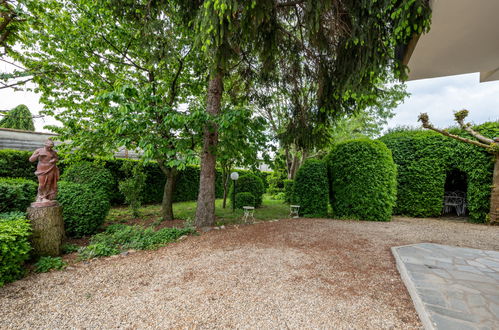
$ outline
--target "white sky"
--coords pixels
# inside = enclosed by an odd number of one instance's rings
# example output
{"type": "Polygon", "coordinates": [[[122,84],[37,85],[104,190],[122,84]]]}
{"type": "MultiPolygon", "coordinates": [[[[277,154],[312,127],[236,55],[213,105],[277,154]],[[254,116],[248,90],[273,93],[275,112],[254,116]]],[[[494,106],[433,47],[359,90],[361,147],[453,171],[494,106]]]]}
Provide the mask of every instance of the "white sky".
{"type": "MultiPolygon", "coordinates": [[[[402,125],[419,126],[417,119],[420,112],[427,112],[434,125],[440,127],[447,127],[453,125],[453,111],[465,108],[470,111],[469,121],[478,124],[487,121],[494,121],[499,120],[499,81],[483,83],[479,83],[479,74],[462,75],[413,81],[407,82],[407,90],[412,94],[395,111],[396,115],[388,123],[388,127],[394,127],[402,125]]],[[[39,96],[31,92],[23,91],[15,92],[10,89],[0,90],[0,110],[10,109],[20,104],[25,104],[35,115],[43,108],[39,101],[39,96]]],[[[57,123],[53,118],[40,118],[35,120],[36,131],[46,131],[43,126],[57,123]]]]}

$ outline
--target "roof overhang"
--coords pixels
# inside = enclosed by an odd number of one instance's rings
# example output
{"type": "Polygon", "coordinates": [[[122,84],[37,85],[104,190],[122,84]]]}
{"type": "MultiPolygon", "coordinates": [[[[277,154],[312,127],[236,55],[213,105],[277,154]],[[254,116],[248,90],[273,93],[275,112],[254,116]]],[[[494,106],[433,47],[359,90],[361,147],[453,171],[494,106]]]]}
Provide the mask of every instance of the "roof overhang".
{"type": "Polygon", "coordinates": [[[415,37],[405,49],[404,56],[404,62],[409,68],[409,80],[413,80],[480,72],[480,82],[499,80],[499,0],[481,0],[477,1],[465,0],[429,0],[432,8],[432,19],[430,31],[426,34],[415,37]]]}

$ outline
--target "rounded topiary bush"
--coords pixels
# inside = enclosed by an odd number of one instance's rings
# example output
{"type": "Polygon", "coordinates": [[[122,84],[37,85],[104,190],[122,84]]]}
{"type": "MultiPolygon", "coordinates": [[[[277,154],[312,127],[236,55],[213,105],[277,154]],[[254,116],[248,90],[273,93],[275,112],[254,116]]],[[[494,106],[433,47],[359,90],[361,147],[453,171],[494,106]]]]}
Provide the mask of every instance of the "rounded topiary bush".
{"type": "MultiPolygon", "coordinates": [[[[254,196],[255,200],[253,205],[251,206],[258,207],[262,204],[263,195],[265,191],[264,185],[262,180],[257,176],[248,172],[247,174],[241,175],[237,181],[236,194],[243,192],[249,192],[254,196]]],[[[232,199],[233,193],[234,185],[232,183],[229,195],[232,199]]]]}
{"type": "Polygon", "coordinates": [[[86,184],[98,189],[102,190],[106,193],[108,200],[112,197],[117,184],[115,179],[110,171],[98,163],[84,161],[73,164],[66,168],[60,180],[81,184],[86,184]]]}
{"type": "Polygon", "coordinates": [[[330,184],[331,201],[334,217],[376,221],[390,221],[396,198],[396,167],[390,151],[382,142],[365,139],[356,139],[337,144],[327,158],[330,184]]]}
{"type": "Polygon", "coordinates": [[[291,202],[295,201],[300,207],[299,211],[300,215],[308,217],[323,217],[327,216],[328,208],[328,190],[327,169],[326,165],[323,161],[315,159],[309,159],[300,167],[296,175],[293,185],[293,193],[290,198],[291,202]]]}
{"type": "Polygon", "coordinates": [[[63,216],[66,233],[71,236],[78,237],[94,234],[104,221],[110,209],[110,205],[108,197],[104,191],[100,189],[96,189],[92,186],[87,184],[81,184],[63,181],[59,183],[59,190],[57,199],[63,208],[63,216]]]}
{"type": "Polygon", "coordinates": [[[21,212],[25,212],[30,203],[35,201],[37,193],[38,184],[34,181],[18,178],[0,178],[0,212],[12,212],[16,211],[21,212]]]}
{"type": "Polygon", "coordinates": [[[252,193],[246,192],[240,192],[242,193],[237,193],[235,197],[235,208],[240,209],[244,207],[242,206],[254,206],[255,204],[255,198],[252,193]]]}

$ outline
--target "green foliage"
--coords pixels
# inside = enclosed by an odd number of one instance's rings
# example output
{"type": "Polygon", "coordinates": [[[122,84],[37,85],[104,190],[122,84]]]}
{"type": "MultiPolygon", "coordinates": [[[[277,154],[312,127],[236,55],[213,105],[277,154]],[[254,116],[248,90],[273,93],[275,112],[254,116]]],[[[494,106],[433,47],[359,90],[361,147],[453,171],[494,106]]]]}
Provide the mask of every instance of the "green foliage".
{"type": "Polygon", "coordinates": [[[115,254],[131,249],[139,250],[150,249],[155,249],[175,240],[184,235],[194,233],[194,228],[164,228],[156,231],[152,228],[143,228],[139,226],[129,226],[121,224],[115,224],[107,227],[105,232],[96,235],[92,237],[90,245],[80,250],[80,258],[85,259],[102,256],[107,256],[115,254]]]}
{"type": "Polygon", "coordinates": [[[35,201],[38,184],[29,180],[18,178],[0,178],[0,212],[10,212],[14,211],[25,212],[30,203],[35,201]]]}
{"type": "Polygon", "coordinates": [[[82,161],[71,165],[66,169],[61,177],[61,180],[80,184],[85,184],[90,186],[96,190],[102,190],[107,196],[108,201],[113,194],[113,189],[116,185],[115,180],[110,171],[104,167],[104,165],[97,162],[82,161]]]}
{"type": "Polygon", "coordinates": [[[79,250],[80,246],[73,244],[66,243],[61,246],[61,250],[63,254],[68,254],[76,252],[79,250]]]}
{"type": "Polygon", "coordinates": [[[0,288],[6,283],[11,282],[23,276],[25,272],[23,267],[24,261],[28,259],[31,248],[28,239],[31,233],[31,230],[29,222],[23,213],[15,212],[0,214],[0,288]]]}
{"type": "Polygon", "coordinates": [[[91,185],[60,181],[59,184],[59,191],[57,199],[63,208],[63,216],[66,233],[70,236],[79,237],[95,233],[102,224],[108,213],[110,208],[108,197],[101,189],[95,189],[91,185]]]}
{"type": "Polygon", "coordinates": [[[36,181],[37,179],[34,173],[36,170],[36,163],[32,163],[28,161],[28,160],[32,153],[27,151],[21,151],[9,149],[0,150],[0,177],[7,177],[24,178],[29,180],[36,181]]]}
{"type": "Polygon", "coordinates": [[[300,205],[300,214],[307,217],[323,217],[327,216],[328,208],[328,191],[327,170],[326,165],[323,161],[315,159],[309,159],[301,166],[297,173],[293,185],[293,194],[290,198],[291,199],[295,198],[297,204],[300,205]]]}
{"type": "Polygon", "coordinates": [[[284,185],[284,192],[285,196],[284,199],[287,204],[291,204],[295,203],[296,198],[294,194],[294,180],[289,180],[287,179],[283,181],[284,185]]]}
{"type": "Polygon", "coordinates": [[[331,194],[330,198],[334,216],[344,218],[377,221],[390,221],[396,198],[396,184],[397,170],[390,151],[382,142],[365,139],[357,139],[337,144],[327,157],[331,194]]]}
{"type": "Polygon", "coordinates": [[[129,162],[123,164],[124,168],[123,169],[131,174],[131,177],[128,178],[119,182],[119,191],[125,195],[125,200],[130,206],[130,207],[135,218],[140,216],[138,209],[140,208],[143,198],[143,191],[145,190],[146,176],[142,169],[142,164],[138,163],[134,166],[129,162]]]}
{"type": "MultiPolygon", "coordinates": [[[[251,193],[255,199],[253,206],[258,208],[262,204],[262,200],[264,192],[264,186],[262,181],[259,177],[254,174],[250,173],[242,174],[237,181],[236,193],[247,192],[251,193]]],[[[230,190],[229,195],[232,199],[234,187],[234,184],[232,184],[230,190]]],[[[235,201],[231,200],[232,204],[235,201]]]]}
{"type": "Polygon", "coordinates": [[[40,273],[48,272],[52,270],[60,270],[64,269],[67,265],[67,263],[63,261],[61,257],[57,257],[45,256],[46,257],[41,257],[35,264],[35,272],[40,273]]]}
{"type": "Polygon", "coordinates": [[[253,194],[249,192],[239,192],[241,193],[236,193],[235,200],[235,208],[238,209],[242,209],[244,205],[245,206],[254,206],[255,204],[255,198],[253,194]]]}
{"type": "Polygon", "coordinates": [[[6,113],[0,121],[0,127],[5,128],[9,128],[22,130],[35,131],[32,115],[30,111],[27,106],[21,104],[6,113]]]}
{"type": "Polygon", "coordinates": [[[267,192],[272,195],[279,193],[284,191],[285,187],[285,183],[284,182],[287,178],[287,176],[284,170],[274,170],[276,171],[270,173],[268,177],[268,187],[267,192]]]}
{"type": "MultiPolygon", "coordinates": [[[[394,213],[418,217],[433,217],[441,215],[446,177],[453,170],[463,171],[467,177],[467,206],[471,221],[484,222],[489,211],[493,166],[492,156],[484,149],[446,137],[432,131],[397,129],[380,138],[391,150],[398,169],[398,190],[397,202],[394,213]]],[[[473,128],[486,136],[492,137],[499,136],[499,122],[490,122],[473,128]]],[[[452,133],[471,138],[471,137],[461,130],[453,127],[452,133]]]]}

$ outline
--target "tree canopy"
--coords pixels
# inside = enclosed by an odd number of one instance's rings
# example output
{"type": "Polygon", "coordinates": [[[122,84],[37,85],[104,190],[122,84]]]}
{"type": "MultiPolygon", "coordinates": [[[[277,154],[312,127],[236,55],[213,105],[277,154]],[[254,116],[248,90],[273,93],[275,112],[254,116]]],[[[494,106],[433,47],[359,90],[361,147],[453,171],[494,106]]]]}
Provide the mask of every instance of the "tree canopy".
{"type": "Polygon", "coordinates": [[[9,111],[2,114],[0,112],[0,116],[4,116],[0,121],[0,127],[18,129],[22,130],[35,131],[35,129],[32,115],[30,111],[26,105],[21,104],[9,111]]]}

